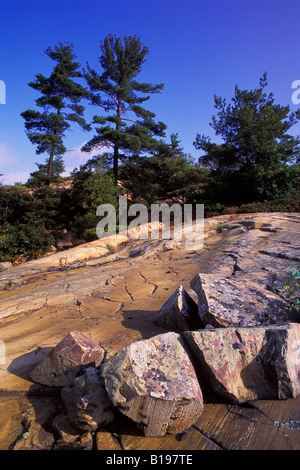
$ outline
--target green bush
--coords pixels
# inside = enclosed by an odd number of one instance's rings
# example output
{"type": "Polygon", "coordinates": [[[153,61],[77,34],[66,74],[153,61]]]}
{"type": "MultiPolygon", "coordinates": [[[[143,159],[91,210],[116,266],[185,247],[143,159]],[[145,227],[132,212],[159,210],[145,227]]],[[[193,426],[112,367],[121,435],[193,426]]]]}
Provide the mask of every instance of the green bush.
{"type": "Polygon", "coordinates": [[[173,156],[169,158],[162,155],[155,155],[150,157],[141,157],[133,158],[121,168],[121,173],[120,177],[126,188],[134,201],[141,198],[149,205],[161,200],[183,197],[187,200],[191,199],[201,185],[203,180],[205,179],[206,171],[195,165],[186,157],[173,156]]]}
{"type": "Polygon", "coordinates": [[[261,202],[255,202],[241,205],[237,210],[237,213],[243,213],[266,212],[300,212],[300,191],[293,191],[289,197],[276,200],[267,201],[261,202]]]}
{"type": "Polygon", "coordinates": [[[51,245],[55,243],[55,240],[51,233],[47,232],[43,226],[37,223],[29,222],[25,225],[21,224],[12,225],[7,223],[1,230],[0,241],[0,261],[9,261],[13,262],[24,261],[40,257],[48,251],[51,245]]]}
{"type": "Polygon", "coordinates": [[[74,179],[72,188],[64,193],[62,197],[62,204],[60,208],[64,218],[64,226],[75,233],[80,237],[84,237],[87,241],[91,241],[97,239],[96,228],[99,218],[96,214],[97,207],[102,204],[110,204],[116,208],[118,203],[118,196],[121,190],[119,186],[115,186],[111,175],[98,168],[91,168],[83,166],[73,174],[74,179]]]}
{"type": "Polygon", "coordinates": [[[290,308],[296,308],[296,309],[300,314],[300,271],[299,273],[300,266],[298,266],[298,270],[296,267],[293,268],[291,278],[286,280],[284,283],[284,287],[287,294],[287,296],[289,300],[289,304],[290,308]]]}
{"type": "Polygon", "coordinates": [[[225,229],[229,230],[231,227],[231,225],[227,223],[219,225],[216,229],[218,233],[222,233],[223,229],[225,229]]]}

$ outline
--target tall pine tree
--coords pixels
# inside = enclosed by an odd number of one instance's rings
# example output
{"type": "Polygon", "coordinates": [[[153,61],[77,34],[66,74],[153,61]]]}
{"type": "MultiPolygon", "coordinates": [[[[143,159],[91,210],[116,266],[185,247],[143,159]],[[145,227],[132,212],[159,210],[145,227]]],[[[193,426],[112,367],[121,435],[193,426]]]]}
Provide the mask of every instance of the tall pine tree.
{"type": "Polygon", "coordinates": [[[138,155],[142,152],[151,152],[156,148],[157,142],[156,137],[164,137],[166,126],[163,122],[154,122],[155,114],[145,109],[141,104],[150,98],[150,94],[159,93],[163,88],[163,84],[138,83],[135,79],[140,73],[146,56],[149,51],[136,36],[124,36],[124,38],[118,38],[114,35],[108,35],[101,44],[102,56],[98,59],[103,70],[100,74],[88,65],[84,74],[90,89],[90,99],[92,104],[104,109],[105,115],[95,115],[92,123],[99,126],[95,128],[96,134],[81,150],[88,152],[98,148],[108,147],[112,149],[110,156],[113,162],[114,183],[117,184],[118,176],[119,160],[126,160],[130,157],[138,155]]]}
{"type": "Polygon", "coordinates": [[[229,104],[223,98],[215,96],[215,107],[218,111],[217,115],[212,117],[211,125],[217,135],[224,141],[220,144],[211,142],[208,137],[198,134],[194,143],[195,148],[205,152],[199,159],[200,164],[211,169],[217,185],[223,190],[222,201],[233,203],[237,201],[242,202],[263,201],[267,199],[277,199],[285,196],[292,187],[292,165],[299,163],[300,155],[300,136],[295,137],[289,134],[289,129],[300,120],[300,110],[291,113],[289,106],[282,106],[275,103],[273,93],[266,93],[267,81],[267,73],[260,80],[260,87],[253,90],[242,90],[236,85],[234,96],[229,104]]]}
{"type": "Polygon", "coordinates": [[[73,51],[73,45],[66,43],[60,43],[54,49],[49,46],[45,52],[48,57],[57,63],[51,74],[48,78],[41,74],[37,74],[34,81],[29,83],[30,87],[40,92],[41,96],[36,101],[36,105],[44,110],[42,112],[30,109],[20,113],[25,121],[26,134],[32,143],[37,145],[36,153],[41,154],[45,153],[48,154],[47,175],[50,179],[52,175],[53,163],[54,157],[63,155],[66,151],[63,141],[65,135],[65,131],[70,128],[70,122],[77,122],[85,131],[90,129],[83,117],[84,107],[79,104],[82,98],[87,96],[87,90],[81,85],[73,81],[83,76],[79,70],[80,65],[76,60],[76,56],[73,51]]]}

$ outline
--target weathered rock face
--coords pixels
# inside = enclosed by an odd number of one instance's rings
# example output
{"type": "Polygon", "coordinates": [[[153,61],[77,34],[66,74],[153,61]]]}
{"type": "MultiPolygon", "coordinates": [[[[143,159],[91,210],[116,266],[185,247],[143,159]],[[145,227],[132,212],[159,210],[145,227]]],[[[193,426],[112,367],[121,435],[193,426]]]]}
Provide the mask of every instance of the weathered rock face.
{"type": "Polygon", "coordinates": [[[78,440],[80,432],[79,432],[78,428],[75,428],[70,421],[65,412],[61,412],[53,419],[52,424],[52,428],[55,433],[59,438],[59,442],[63,442],[65,444],[70,444],[74,443],[78,440]]]}
{"type": "Polygon", "coordinates": [[[203,369],[210,384],[215,391],[226,398],[236,402],[242,402],[254,399],[283,399],[295,397],[300,393],[300,324],[293,323],[283,326],[275,326],[244,328],[226,328],[202,330],[183,333],[199,363],[199,367],[203,369]]]}
{"type": "Polygon", "coordinates": [[[71,423],[77,428],[84,431],[96,431],[99,427],[104,426],[110,423],[114,420],[114,413],[112,409],[112,405],[108,397],[100,370],[90,367],[85,370],[84,374],[76,378],[72,387],[66,387],[61,390],[61,394],[65,407],[67,415],[71,423]]]}
{"type": "MultiPolygon", "coordinates": [[[[90,448],[97,443],[99,450],[118,449],[170,449],[177,450],[213,448],[224,449],[299,449],[300,397],[284,400],[256,400],[253,406],[227,405],[222,398],[214,396],[214,403],[205,403],[203,412],[182,440],[171,434],[158,438],[137,437],[135,422],[129,423],[118,414],[115,423],[109,426],[110,433],[100,428],[92,437],[90,431],[82,431],[72,425],[67,417],[59,395],[52,390],[33,385],[29,379],[29,371],[44,357],[50,346],[57,344],[67,331],[91,331],[110,356],[131,343],[165,332],[156,324],[150,321],[153,312],[157,312],[181,283],[186,287],[197,272],[209,273],[238,283],[241,289],[254,285],[285,298],[284,281],[291,276],[293,267],[299,262],[300,214],[275,214],[229,215],[205,220],[205,247],[198,251],[187,251],[173,240],[144,240],[124,245],[114,252],[107,249],[108,240],[99,240],[17,266],[0,265],[0,317],[1,339],[6,347],[6,363],[0,367],[0,448],[45,449],[59,447],[61,443],[71,447],[90,448]],[[30,409],[30,423],[25,419],[30,409]],[[37,353],[36,346],[46,347],[37,353]]],[[[245,377],[255,363],[254,358],[241,374],[243,388],[245,377]]],[[[287,355],[287,364],[297,359],[297,350],[287,355]]],[[[272,375],[275,369],[269,362],[264,371],[272,375]]],[[[129,239],[119,237],[114,247],[129,239]]],[[[218,298],[223,309],[224,294],[218,298]]],[[[188,291],[196,302],[198,296],[188,291]]],[[[225,389],[217,381],[217,388],[225,389]]],[[[258,308],[263,301],[258,297],[258,308]]],[[[162,381],[158,373],[158,386],[162,381]]],[[[273,380],[276,391],[279,385],[273,380]]],[[[281,376],[285,375],[284,363],[281,376]]],[[[289,376],[293,375],[288,365],[289,376]]]]}
{"type": "Polygon", "coordinates": [[[75,331],[70,333],[60,342],[57,345],[31,372],[31,377],[33,381],[52,387],[64,387],[72,385],[77,375],[85,368],[92,365],[99,366],[103,361],[105,354],[104,349],[97,343],[91,340],[80,332],[75,331]]]}
{"type": "Polygon", "coordinates": [[[205,324],[209,324],[215,327],[234,327],[253,326],[285,323],[298,320],[296,312],[288,309],[287,302],[277,295],[267,290],[249,282],[245,283],[209,274],[205,274],[199,273],[191,281],[191,286],[198,295],[198,310],[201,321],[205,324]]]}
{"type": "Polygon", "coordinates": [[[101,367],[102,372],[109,397],[114,406],[118,407],[121,412],[139,424],[146,436],[162,436],[169,433],[177,433],[186,430],[197,420],[203,409],[203,396],[195,372],[189,357],[183,346],[180,336],[175,333],[167,333],[145,340],[136,342],[121,350],[105,362],[101,367]]]}
{"type": "Polygon", "coordinates": [[[10,262],[0,262],[0,271],[4,271],[5,270],[13,267],[13,264],[10,262]]]}
{"type": "Polygon", "coordinates": [[[198,306],[181,284],[164,304],[158,313],[153,317],[153,321],[160,326],[176,332],[199,329],[203,326],[198,315],[198,306]]]}
{"type": "Polygon", "coordinates": [[[55,441],[53,434],[45,430],[39,423],[35,423],[35,424],[31,426],[30,432],[25,432],[20,440],[14,445],[13,450],[46,450],[50,449],[53,445],[55,441]]]}
{"type": "MultiPolygon", "coordinates": [[[[31,406],[29,406],[29,402],[23,409],[22,422],[22,426],[16,440],[10,444],[10,450],[50,450],[55,442],[55,438],[49,418],[49,415],[54,416],[61,403],[58,397],[43,397],[43,398],[36,396],[35,398],[31,397],[31,406]]],[[[14,412],[18,415],[18,407],[14,406],[14,412]]],[[[6,427],[1,422],[1,430],[6,427]]],[[[3,396],[0,401],[3,402],[3,396]]]]}

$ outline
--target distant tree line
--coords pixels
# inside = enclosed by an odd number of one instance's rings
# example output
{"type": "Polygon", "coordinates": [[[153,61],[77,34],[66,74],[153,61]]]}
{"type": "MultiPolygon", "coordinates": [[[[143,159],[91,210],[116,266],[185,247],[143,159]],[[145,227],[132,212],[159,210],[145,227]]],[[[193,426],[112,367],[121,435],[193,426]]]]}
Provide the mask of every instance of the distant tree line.
{"type": "Polygon", "coordinates": [[[25,260],[40,256],[57,243],[64,229],[72,232],[76,237],[87,240],[96,239],[96,208],[102,203],[117,204],[118,194],[129,194],[132,202],[139,200],[149,205],[158,201],[178,201],[195,204],[204,203],[206,215],[215,215],[231,211],[263,211],[278,210],[299,211],[300,139],[291,135],[289,131],[300,119],[300,110],[292,113],[289,107],[276,104],[272,93],[267,93],[267,73],[261,78],[258,88],[251,90],[242,90],[236,85],[234,96],[229,104],[222,97],[214,96],[216,115],[212,116],[211,127],[223,143],[213,143],[211,139],[199,133],[195,137],[194,148],[202,153],[196,161],[184,151],[177,132],[170,135],[170,141],[166,140],[166,124],[156,120],[156,115],[143,107],[153,94],[161,93],[164,85],[137,81],[149,51],[136,36],[117,37],[109,34],[100,44],[99,70],[95,70],[89,64],[83,69],[78,61],[72,44],[62,42],[44,52],[55,64],[52,73],[47,77],[40,73],[28,85],[39,93],[35,109],[28,109],[22,113],[28,138],[36,146],[36,155],[45,155],[45,163],[37,163],[37,168],[24,185],[0,186],[0,260],[25,260]],[[72,186],[62,191],[57,190],[58,183],[63,183],[65,144],[66,132],[76,124],[85,132],[94,134],[81,149],[87,153],[87,162],[71,173],[72,186]],[[90,123],[85,116],[85,107],[88,103],[96,111],[90,123]],[[88,159],[90,151],[97,154],[88,159]]]}

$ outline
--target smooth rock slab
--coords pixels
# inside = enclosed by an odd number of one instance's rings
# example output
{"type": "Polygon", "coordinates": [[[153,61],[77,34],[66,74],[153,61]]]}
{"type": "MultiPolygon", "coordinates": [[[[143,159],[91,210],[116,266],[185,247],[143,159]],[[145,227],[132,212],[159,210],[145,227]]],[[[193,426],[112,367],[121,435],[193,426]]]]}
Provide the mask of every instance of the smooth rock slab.
{"type": "Polygon", "coordinates": [[[182,333],[190,346],[197,361],[214,391],[234,402],[243,402],[254,399],[280,399],[293,398],[300,394],[300,324],[291,323],[284,326],[274,326],[247,328],[225,328],[202,330],[182,333]]]}
{"type": "Polygon", "coordinates": [[[104,426],[110,423],[114,420],[114,413],[112,409],[112,405],[108,397],[100,370],[93,367],[88,367],[82,375],[76,378],[72,387],[66,387],[61,390],[61,396],[63,400],[68,418],[73,425],[78,429],[85,431],[96,431],[99,427],[104,426]]]}
{"type": "Polygon", "coordinates": [[[105,354],[105,350],[97,343],[79,332],[75,331],[70,333],[59,342],[55,348],[32,370],[30,375],[33,381],[52,387],[64,387],[72,385],[77,375],[85,368],[89,366],[93,366],[98,367],[103,361],[105,354]]]}
{"type": "Polygon", "coordinates": [[[203,409],[203,398],[194,368],[179,335],[173,332],[156,336],[149,339],[136,342],[122,349],[102,364],[101,369],[107,392],[112,403],[124,414],[130,418],[142,428],[145,436],[161,436],[181,432],[187,429],[197,420],[203,409]]]}
{"type": "Polygon", "coordinates": [[[240,327],[264,325],[277,324],[282,324],[299,320],[299,315],[293,310],[289,309],[285,300],[273,293],[256,285],[249,282],[245,283],[226,278],[222,278],[211,274],[203,274],[201,273],[194,276],[190,284],[191,288],[198,294],[198,311],[200,319],[205,325],[209,324],[215,327],[240,327]]]}
{"type": "Polygon", "coordinates": [[[152,321],[162,327],[176,332],[199,329],[202,325],[198,313],[198,307],[196,303],[184,288],[181,284],[164,304],[157,314],[152,319],[152,321]]]}

